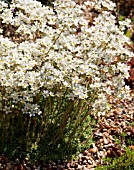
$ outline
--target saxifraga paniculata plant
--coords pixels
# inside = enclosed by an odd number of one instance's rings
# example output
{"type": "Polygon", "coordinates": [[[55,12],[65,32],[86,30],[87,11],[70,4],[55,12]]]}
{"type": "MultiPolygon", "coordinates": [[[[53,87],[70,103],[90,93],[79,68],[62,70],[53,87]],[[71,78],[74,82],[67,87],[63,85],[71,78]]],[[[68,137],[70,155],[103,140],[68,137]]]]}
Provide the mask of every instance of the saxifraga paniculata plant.
{"type": "Polygon", "coordinates": [[[134,54],[125,47],[130,43],[129,39],[125,36],[123,30],[130,25],[130,20],[127,19],[116,24],[116,18],[111,14],[115,8],[115,4],[108,0],[100,1],[102,0],[86,1],[83,5],[79,5],[71,0],[57,0],[53,3],[53,7],[44,6],[40,2],[33,0],[14,0],[10,5],[0,0],[0,122],[1,134],[0,139],[2,151],[14,155],[23,150],[24,155],[32,153],[31,155],[41,155],[43,159],[53,156],[58,157],[60,152],[63,158],[68,154],[76,153],[77,149],[82,147],[82,142],[88,141],[91,131],[91,115],[96,115],[96,117],[104,116],[113,107],[110,101],[111,95],[114,99],[125,100],[130,99],[128,86],[125,86],[124,77],[129,78],[129,68],[126,63],[134,54]],[[85,18],[83,10],[91,8],[99,12],[93,20],[89,27],[89,21],[85,18]]]}

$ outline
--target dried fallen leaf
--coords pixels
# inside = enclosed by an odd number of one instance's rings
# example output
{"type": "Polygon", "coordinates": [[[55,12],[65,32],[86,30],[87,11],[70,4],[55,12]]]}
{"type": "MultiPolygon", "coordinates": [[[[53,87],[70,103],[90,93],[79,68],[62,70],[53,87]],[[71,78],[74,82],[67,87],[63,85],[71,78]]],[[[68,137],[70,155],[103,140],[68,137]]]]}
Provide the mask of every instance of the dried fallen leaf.
{"type": "Polygon", "coordinates": [[[134,150],[134,145],[129,146],[130,149],[133,150],[134,150]]]}

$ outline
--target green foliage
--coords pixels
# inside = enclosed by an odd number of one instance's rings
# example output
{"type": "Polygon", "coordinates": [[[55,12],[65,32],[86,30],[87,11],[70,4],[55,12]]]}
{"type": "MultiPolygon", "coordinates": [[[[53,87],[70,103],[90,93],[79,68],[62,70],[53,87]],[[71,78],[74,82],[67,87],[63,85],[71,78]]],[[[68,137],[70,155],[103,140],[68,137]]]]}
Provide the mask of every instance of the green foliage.
{"type": "Polygon", "coordinates": [[[87,104],[84,101],[80,100],[74,102],[66,100],[66,98],[59,100],[52,97],[48,97],[50,98],[45,101],[38,101],[43,103],[42,108],[44,108],[44,116],[29,117],[28,115],[23,115],[16,111],[15,115],[11,114],[5,115],[1,115],[0,120],[0,131],[2,132],[0,136],[0,146],[1,144],[0,152],[8,155],[12,159],[19,156],[28,157],[32,160],[38,160],[40,159],[44,161],[48,161],[48,159],[71,159],[75,156],[77,152],[81,150],[89,144],[89,141],[84,143],[91,135],[91,131],[92,127],[96,122],[92,121],[91,117],[87,115],[89,115],[90,111],[87,104]]]}
{"type": "Polygon", "coordinates": [[[122,21],[124,18],[124,16],[120,15],[119,17],[119,21],[122,21]]]}
{"type": "Polygon", "coordinates": [[[126,153],[119,157],[113,158],[115,159],[109,158],[108,158],[104,160],[105,164],[104,166],[100,166],[95,169],[98,170],[133,170],[134,168],[134,151],[131,150],[127,148],[126,151],[126,153]]]}

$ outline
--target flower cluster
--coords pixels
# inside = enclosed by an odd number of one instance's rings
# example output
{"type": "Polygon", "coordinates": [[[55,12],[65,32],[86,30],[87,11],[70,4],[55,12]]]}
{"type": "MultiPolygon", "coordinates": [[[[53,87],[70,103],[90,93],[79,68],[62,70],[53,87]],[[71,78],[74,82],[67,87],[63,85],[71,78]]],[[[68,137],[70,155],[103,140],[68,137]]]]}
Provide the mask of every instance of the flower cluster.
{"type": "Polygon", "coordinates": [[[43,6],[41,3],[34,0],[14,0],[9,9],[7,4],[0,0],[0,26],[1,24],[0,33],[0,92],[1,98],[5,101],[1,109],[6,113],[12,112],[13,108],[20,107],[22,112],[30,114],[30,115],[41,114],[40,105],[34,102],[34,98],[39,95],[45,99],[50,96],[55,97],[61,97],[67,92],[67,98],[73,100],[76,98],[87,100],[93,108],[94,112],[98,111],[104,114],[111,107],[108,103],[108,99],[110,95],[123,99],[129,99],[129,89],[125,87],[124,80],[124,75],[127,79],[129,76],[129,68],[125,62],[132,57],[134,54],[124,47],[124,44],[130,44],[129,39],[124,35],[123,31],[124,25],[127,26],[130,24],[128,20],[120,24],[120,26],[116,25],[116,18],[112,15],[111,10],[114,10],[115,4],[108,0],[99,0],[88,1],[81,5],[76,4],[73,0],[56,0],[54,3],[54,7],[43,6]],[[85,19],[83,9],[88,8],[99,10],[99,15],[94,18],[93,24],[89,26],[88,20],[85,19]],[[89,100],[93,94],[95,94],[94,100],[89,100]],[[10,27],[10,30],[5,30],[5,26],[10,27]]]}

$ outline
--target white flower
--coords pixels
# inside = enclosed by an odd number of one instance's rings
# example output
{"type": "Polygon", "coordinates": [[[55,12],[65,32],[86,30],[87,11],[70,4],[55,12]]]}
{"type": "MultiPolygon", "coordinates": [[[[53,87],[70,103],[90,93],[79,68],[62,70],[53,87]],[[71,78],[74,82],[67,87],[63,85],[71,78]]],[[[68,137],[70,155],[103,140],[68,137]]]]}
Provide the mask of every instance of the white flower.
{"type": "MultiPolygon", "coordinates": [[[[115,17],[109,12],[115,8],[115,4],[109,0],[101,0],[87,1],[81,6],[77,5],[73,0],[55,0],[54,5],[54,13],[53,8],[44,6],[40,2],[33,0],[16,0],[11,4],[11,8],[8,8],[7,4],[3,2],[0,2],[0,19],[6,26],[10,25],[13,29],[7,31],[12,32],[14,36],[10,37],[3,36],[3,26],[0,30],[0,83],[1,87],[5,88],[7,101],[13,99],[13,105],[17,105],[19,101],[24,106],[21,106],[22,111],[33,116],[41,113],[40,107],[33,99],[40,95],[42,96],[44,100],[49,96],[59,98],[65,95],[65,91],[67,90],[67,97],[72,100],[78,99],[87,100],[93,95],[97,96],[92,102],[94,111],[100,115],[105,113],[110,107],[107,100],[109,95],[113,95],[114,97],[125,98],[129,97],[128,93],[129,89],[125,86],[124,77],[128,78],[129,74],[129,68],[126,63],[134,54],[124,47],[124,44],[130,44],[130,40],[124,34],[122,30],[125,26],[130,26],[130,20],[126,19],[125,21],[119,22],[120,26],[119,27],[115,25],[115,17]],[[88,24],[88,20],[84,19],[84,13],[82,9],[86,9],[87,7],[99,10],[99,14],[94,18],[93,25],[89,27],[88,24]],[[16,9],[18,9],[13,17],[12,9],[16,9]],[[77,35],[77,30],[80,26],[80,31],[77,35]],[[26,98],[21,98],[20,96],[29,96],[26,98]]],[[[9,112],[9,107],[4,110],[9,112]]]]}

